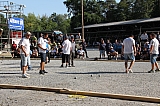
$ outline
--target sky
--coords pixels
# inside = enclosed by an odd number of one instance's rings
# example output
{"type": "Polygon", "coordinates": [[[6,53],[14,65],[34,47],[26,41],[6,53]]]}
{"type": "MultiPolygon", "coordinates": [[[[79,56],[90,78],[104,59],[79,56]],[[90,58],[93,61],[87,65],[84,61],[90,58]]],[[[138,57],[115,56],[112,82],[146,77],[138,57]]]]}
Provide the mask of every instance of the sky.
{"type": "MultiPolygon", "coordinates": [[[[11,0],[11,1],[9,0],[9,2],[12,2],[17,4],[21,4],[26,6],[26,8],[24,8],[24,14],[27,15],[29,13],[34,13],[36,16],[41,15],[39,16],[45,15],[49,16],[54,12],[58,14],[65,14],[67,13],[67,9],[65,5],[62,3],[66,0],[11,0]]],[[[118,2],[121,0],[115,0],[118,2]]]]}

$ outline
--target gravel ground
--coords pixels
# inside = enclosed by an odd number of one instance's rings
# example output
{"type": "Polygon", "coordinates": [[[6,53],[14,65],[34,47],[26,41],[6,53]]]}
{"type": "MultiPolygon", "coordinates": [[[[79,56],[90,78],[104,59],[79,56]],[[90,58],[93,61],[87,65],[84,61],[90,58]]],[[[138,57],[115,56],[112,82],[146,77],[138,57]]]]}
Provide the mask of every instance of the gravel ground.
{"type": "MultiPolygon", "coordinates": [[[[124,74],[124,62],[106,61],[89,61],[79,60],[75,61],[76,68],[59,68],[61,61],[59,60],[53,60],[48,64],[46,65],[46,69],[49,73],[45,75],[38,75],[39,69],[39,60],[32,60],[33,71],[27,71],[30,75],[30,79],[25,79],[21,78],[21,72],[19,66],[20,60],[0,60],[0,84],[26,85],[27,86],[51,87],[60,88],[66,88],[74,90],[91,91],[95,92],[108,93],[123,94],[141,96],[145,96],[156,97],[160,98],[160,73],[154,73],[148,74],[147,72],[150,68],[150,62],[136,62],[133,68],[134,74],[124,74]]],[[[0,89],[0,106],[158,106],[158,104],[131,101],[119,100],[103,98],[90,97],[80,98],[70,97],[69,95],[57,94],[50,92],[46,92],[22,90],[18,90],[0,89]]],[[[97,56],[98,51],[93,51],[89,51],[89,57],[93,58],[97,56]]]]}

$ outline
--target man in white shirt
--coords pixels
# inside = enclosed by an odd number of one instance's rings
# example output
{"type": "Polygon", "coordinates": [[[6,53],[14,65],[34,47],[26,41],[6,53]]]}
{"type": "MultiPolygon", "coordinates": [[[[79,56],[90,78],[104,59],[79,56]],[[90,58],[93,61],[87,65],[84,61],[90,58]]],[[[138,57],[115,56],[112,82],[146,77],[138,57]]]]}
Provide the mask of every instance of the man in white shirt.
{"type": "Polygon", "coordinates": [[[143,41],[147,41],[148,40],[148,36],[146,32],[145,32],[140,36],[142,42],[143,41]]]}
{"type": "Polygon", "coordinates": [[[41,58],[40,69],[39,74],[43,74],[44,75],[45,73],[49,73],[44,70],[45,66],[46,58],[46,50],[47,50],[46,46],[47,40],[46,39],[48,38],[48,34],[46,33],[45,33],[42,38],[41,36],[38,40],[38,45],[39,51],[41,58]]]}
{"type": "Polygon", "coordinates": [[[22,78],[29,78],[28,74],[26,73],[27,67],[27,62],[31,60],[29,59],[30,57],[30,44],[29,39],[31,35],[30,31],[29,33],[28,31],[25,35],[25,36],[21,41],[19,44],[21,49],[20,50],[21,61],[22,63],[21,62],[22,68],[22,72],[23,70],[22,74],[22,78]]]}
{"type": "Polygon", "coordinates": [[[84,60],[84,54],[85,52],[82,48],[81,46],[80,48],[77,52],[79,56],[79,59],[81,55],[84,60]]]}
{"type": "Polygon", "coordinates": [[[70,52],[72,49],[71,43],[68,39],[68,37],[66,34],[64,37],[64,42],[62,44],[62,51],[63,49],[62,56],[62,63],[61,67],[63,67],[63,64],[66,63],[66,69],[68,66],[68,64],[70,60],[70,52]]]}
{"type": "Polygon", "coordinates": [[[159,54],[159,42],[156,38],[156,34],[152,33],[151,32],[150,37],[152,40],[150,42],[150,59],[152,67],[150,71],[147,72],[149,73],[153,73],[157,71],[160,71],[159,68],[159,66],[156,60],[159,54]],[[156,66],[156,70],[154,70],[154,66],[156,66]]]}
{"type": "Polygon", "coordinates": [[[131,36],[125,39],[124,38],[122,49],[122,54],[124,54],[125,61],[125,65],[126,73],[130,73],[128,72],[133,73],[132,69],[131,69],[135,61],[136,49],[135,44],[135,40],[133,39],[134,37],[134,35],[131,35],[131,36]],[[129,68],[128,66],[128,62],[129,58],[131,61],[129,68]]]}

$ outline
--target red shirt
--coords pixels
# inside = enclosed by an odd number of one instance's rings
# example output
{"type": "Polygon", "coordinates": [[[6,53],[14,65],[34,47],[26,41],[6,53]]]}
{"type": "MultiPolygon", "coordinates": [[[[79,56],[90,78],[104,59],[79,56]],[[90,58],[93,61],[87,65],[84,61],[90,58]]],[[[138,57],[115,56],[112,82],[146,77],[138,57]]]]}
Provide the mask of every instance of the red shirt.
{"type": "Polygon", "coordinates": [[[17,48],[17,44],[12,44],[12,50],[16,50],[17,48]]]}

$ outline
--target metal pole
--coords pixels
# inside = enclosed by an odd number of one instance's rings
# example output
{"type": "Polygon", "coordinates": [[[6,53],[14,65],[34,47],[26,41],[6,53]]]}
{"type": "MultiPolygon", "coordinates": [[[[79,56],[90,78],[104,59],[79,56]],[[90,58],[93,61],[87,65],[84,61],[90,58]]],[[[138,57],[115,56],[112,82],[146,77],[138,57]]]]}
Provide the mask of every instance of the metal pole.
{"type": "Polygon", "coordinates": [[[82,39],[84,39],[84,9],[83,4],[83,0],[81,0],[81,4],[82,12],[82,39]]]}

